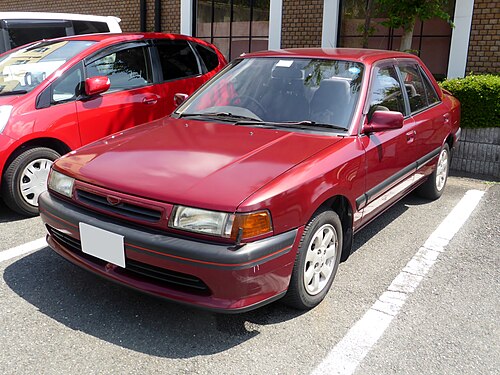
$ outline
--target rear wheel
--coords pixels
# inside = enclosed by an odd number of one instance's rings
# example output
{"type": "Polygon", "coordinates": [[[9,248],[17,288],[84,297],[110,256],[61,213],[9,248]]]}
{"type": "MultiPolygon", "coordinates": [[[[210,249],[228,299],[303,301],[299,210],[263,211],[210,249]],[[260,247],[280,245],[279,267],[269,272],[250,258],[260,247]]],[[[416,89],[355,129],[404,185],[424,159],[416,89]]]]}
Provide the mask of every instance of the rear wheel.
{"type": "Polygon", "coordinates": [[[28,149],[16,157],[7,168],[3,176],[2,187],[2,195],[5,202],[12,210],[27,216],[34,216],[38,214],[38,197],[46,188],[48,175],[52,164],[60,155],[55,151],[51,149],[42,147],[28,149]]]}
{"type": "Polygon", "coordinates": [[[449,171],[450,157],[450,151],[449,147],[446,143],[440,152],[436,168],[433,173],[429,176],[428,180],[417,189],[417,193],[422,197],[434,200],[440,197],[444,190],[446,184],[449,171]]]}
{"type": "Polygon", "coordinates": [[[289,287],[283,302],[292,307],[303,310],[312,308],[321,302],[325,297],[331,286],[339,265],[342,246],[342,227],[340,219],[335,212],[325,210],[317,213],[310,221],[307,225],[302,236],[289,287]]]}

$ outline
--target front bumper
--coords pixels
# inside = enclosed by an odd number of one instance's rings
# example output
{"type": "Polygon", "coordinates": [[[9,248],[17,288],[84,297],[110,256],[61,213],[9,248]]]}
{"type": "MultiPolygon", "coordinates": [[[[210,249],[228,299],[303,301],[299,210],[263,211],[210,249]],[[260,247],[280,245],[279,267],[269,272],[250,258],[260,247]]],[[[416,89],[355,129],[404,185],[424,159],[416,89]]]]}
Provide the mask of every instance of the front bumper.
{"type": "Polygon", "coordinates": [[[168,233],[153,229],[140,227],[99,214],[68,202],[46,192],[39,197],[40,215],[48,230],[47,241],[51,248],[71,262],[104,277],[149,294],[208,309],[225,312],[240,312],[253,309],[282,297],[288,287],[299,241],[303,227],[268,238],[243,245],[237,248],[231,245],[210,243],[188,238],[175,237],[168,233]],[[81,252],[79,223],[85,223],[124,236],[126,267],[122,268],[81,252]]]}

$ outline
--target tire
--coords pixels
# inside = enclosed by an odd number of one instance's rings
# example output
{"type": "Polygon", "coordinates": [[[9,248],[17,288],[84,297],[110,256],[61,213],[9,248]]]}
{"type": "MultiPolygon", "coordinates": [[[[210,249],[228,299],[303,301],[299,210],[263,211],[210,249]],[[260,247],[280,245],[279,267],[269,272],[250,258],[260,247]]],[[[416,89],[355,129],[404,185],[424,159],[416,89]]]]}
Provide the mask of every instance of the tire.
{"type": "Polygon", "coordinates": [[[294,308],[302,310],[307,310],[316,306],[324,299],[332,284],[340,262],[342,246],[342,225],[339,216],[334,211],[324,210],[316,213],[306,226],[300,242],[288,290],[283,300],[284,303],[294,308]],[[328,245],[325,245],[324,240],[330,235],[332,235],[328,245]]]}
{"type": "Polygon", "coordinates": [[[3,176],[2,185],[2,193],[3,199],[9,208],[21,214],[28,216],[34,216],[38,215],[38,197],[42,191],[46,190],[47,179],[49,170],[54,160],[60,157],[60,154],[50,148],[40,147],[27,149],[19,155],[8,165],[3,176]]]}
{"type": "Polygon", "coordinates": [[[445,144],[441,150],[439,156],[434,172],[428,177],[427,181],[420,186],[417,190],[417,194],[425,198],[432,200],[438,199],[442,194],[444,190],[446,184],[449,171],[450,161],[450,150],[448,144],[445,144]]]}

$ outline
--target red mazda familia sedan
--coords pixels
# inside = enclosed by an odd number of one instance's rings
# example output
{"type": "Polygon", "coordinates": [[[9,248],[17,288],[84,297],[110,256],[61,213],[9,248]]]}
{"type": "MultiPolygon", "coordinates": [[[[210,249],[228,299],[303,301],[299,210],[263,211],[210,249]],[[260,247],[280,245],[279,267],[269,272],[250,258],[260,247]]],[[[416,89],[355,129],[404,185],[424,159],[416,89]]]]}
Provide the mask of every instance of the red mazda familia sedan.
{"type": "Polygon", "coordinates": [[[174,93],[190,94],[222,68],[227,62],[215,47],[201,40],[179,35],[154,33],[138,34],[97,34],[56,39],[34,43],[0,55],[0,185],[2,198],[13,210],[26,215],[38,215],[38,198],[40,193],[45,190],[48,173],[52,162],[61,155],[73,149],[118,131],[165,117],[175,109],[174,93]]]}
{"type": "Polygon", "coordinates": [[[416,56],[398,52],[344,49],[303,49],[253,53],[235,60],[178,108],[170,117],[114,135],[72,152],[56,161],[49,176],[48,191],[40,196],[40,212],[47,229],[49,245],[67,260],[107,278],[157,296],[218,311],[235,312],[252,309],[283,297],[287,303],[300,309],[312,308],[324,298],[330,288],[340,262],[350,255],[354,233],[415,188],[424,196],[434,200],[442,194],[447,179],[451,150],[459,138],[459,102],[439,88],[428,70],[416,56]]]}

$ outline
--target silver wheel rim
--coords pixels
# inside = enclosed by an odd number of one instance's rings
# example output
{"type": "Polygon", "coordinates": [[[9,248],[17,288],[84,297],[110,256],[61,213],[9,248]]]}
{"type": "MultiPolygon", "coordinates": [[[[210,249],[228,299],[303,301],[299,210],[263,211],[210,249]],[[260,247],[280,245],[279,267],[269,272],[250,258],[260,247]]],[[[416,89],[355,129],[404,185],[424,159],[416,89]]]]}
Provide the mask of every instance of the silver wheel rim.
{"type": "Polygon", "coordinates": [[[448,170],[448,153],[446,149],[443,149],[440,154],[437,165],[436,178],[436,188],[439,192],[440,191],[442,190],[445,184],[447,178],[448,170]]]}
{"type": "Polygon", "coordinates": [[[335,228],[329,224],[325,224],[318,229],[314,234],[308,246],[305,261],[303,278],[306,291],[311,295],[316,295],[323,291],[332,276],[337,255],[338,241],[337,234],[335,228]]]}
{"type": "Polygon", "coordinates": [[[46,190],[48,175],[53,161],[45,158],[41,158],[32,161],[26,166],[22,172],[19,185],[21,195],[25,202],[33,206],[38,206],[38,198],[41,193],[46,190]]]}

